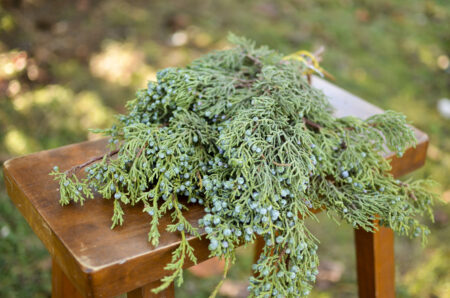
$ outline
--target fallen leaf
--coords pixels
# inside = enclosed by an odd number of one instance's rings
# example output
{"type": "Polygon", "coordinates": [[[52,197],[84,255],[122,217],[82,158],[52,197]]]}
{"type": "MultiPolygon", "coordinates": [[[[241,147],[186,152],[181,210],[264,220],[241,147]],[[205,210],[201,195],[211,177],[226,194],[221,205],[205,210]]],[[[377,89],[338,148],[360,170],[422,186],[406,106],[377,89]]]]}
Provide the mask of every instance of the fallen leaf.
{"type": "Polygon", "coordinates": [[[317,277],[317,287],[321,289],[325,289],[330,287],[334,283],[338,282],[341,278],[345,268],[344,263],[327,260],[321,261],[318,269],[319,273],[317,277]]]}
{"type": "Polygon", "coordinates": [[[223,282],[223,283],[219,291],[219,294],[227,297],[240,298],[244,298],[248,296],[249,295],[248,290],[248,282],[238,281],[228,280],[228,279],[223,282]]]}
{"type": "Polygon", "coordinates": [[[216,257],[214,257],[188,269],[191,273],[198,277],[200,277],[204,278],[216,275],[221,275],[223,272],[225,267],[225,263],[224,259],[220,259],[216,257]]]}

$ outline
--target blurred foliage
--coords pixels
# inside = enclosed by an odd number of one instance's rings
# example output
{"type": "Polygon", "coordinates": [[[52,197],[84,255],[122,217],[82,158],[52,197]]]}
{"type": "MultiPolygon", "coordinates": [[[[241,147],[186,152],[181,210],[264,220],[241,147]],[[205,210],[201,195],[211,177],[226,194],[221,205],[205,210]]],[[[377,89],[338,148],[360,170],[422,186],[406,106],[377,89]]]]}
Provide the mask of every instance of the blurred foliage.
{"type": "MultiPolygon", "coordinates": [[[[430,134],[431,141],[427,165],[413,175],[431,177],[440,182],[439,190],[446,202],[450,201],[450,120],[439,115],[436,105],[439,99],[449,97],[450,1],[350,0],[227,1],[198,0],[176,1],[135,1],[113,0],[100,2],[88,0],[65,1],[21,0],[2,0],[0,8],[0,162],[14,156],[92,138],[87,128],[109,126],[116,111],[122,111],[125,101],[132,98],[136,89],[145,86],[146,80],[154,78],[157,69],[174,65],[183,65],[205,52],[226,47],[225,37],[229,30],[286,53],[301,49],[313,51],[323,45],[326,49],[322,66],[336,77],[336,84],[384,108],[394,109],[405,113],[416,126],[430,134]]],[[[7,197],[4,186],[0,183],[0,297],[48,297],[50,289],[50,260],[47,252],[7,197]]],[[[397,237],[396,245],[398,270],[397,283],[399,297],[447,297],[450,289],[449,205],[437,207],[429,245],[422,248],[418,242],[397,237]]],[[[336,225],[324,219],[320,225],[311,227],[321,241],[321,259],[340,263],[346,268],[338,281],[320,283],[311,297],[354,297],[356,293],[352,232],[350,227],[336,225]]],[[[188,275],[187,281],[181,290],[194,297],[204,297],[216,281],[188,275]]],[[[248,273],[252,248],[242,249],[239,264],[234,268],[229,279],[239,281],[248,273]]]]}

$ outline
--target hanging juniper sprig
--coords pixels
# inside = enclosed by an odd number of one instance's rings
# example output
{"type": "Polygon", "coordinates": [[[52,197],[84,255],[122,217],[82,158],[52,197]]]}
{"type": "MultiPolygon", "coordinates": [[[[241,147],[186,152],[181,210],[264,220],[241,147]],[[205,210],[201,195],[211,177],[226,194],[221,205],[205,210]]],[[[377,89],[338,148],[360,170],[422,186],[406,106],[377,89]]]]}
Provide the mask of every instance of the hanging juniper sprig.
{"type": "Polygon", "coordinates": [[[252,242],[258,237],[264,237],[265,245],[258,262],[253,265],[254,277],[250,278],[250,295],[256,297],[300,297],[308,295],[318,273],[317,240],[306,228],[303,218],[314,217],[312,209],[322,208],[332,217],[373,232],[375,214],[380,219],[380,223],[401,234],[425,239],[428,229],[415,218],[425,213],[432,218],[432,207],[435,195],[425,190],[427,181],[399,182],[389,174],[390,165],[382,156],[387,149],[402,154],[403,150],[415,144],[415,137],[402,114],[390,111],[363,120],[352,117],[336,118],[324,94],[310,85],[305,75],[310,66],[301,59],[283,59],[283,55],[264,47],[255,47],[253,42],[231,35],[229,41],[236,45],[233,49],[211,52],[183,68],[167,68],[158,73],[156,82],[150,82],[147,89],[139,90],[135,99],[127,103],[129,114],[118,116],[117,124],[109,129],[98,131],[110,137],[110,153],[71,170],[60,172],[57,168],[51,173],[59,181],[62,206],[72,201],[83,203],[84,198],[92,198],[94,190],[107,199],[113,198],[114,211],[112,226],[123,224],[122,205],[141,203],[152,217],[148,239],[156,247],[160,236],[158,232],[159,219],[169,213],[173,222],[166,229],[181,234],[181,245],[174,251],[172,261],[165,269],[172,271],[155,291],[160,291],[175,282],[179,285],[183,282],[182,267],[187,259],[196,262],[193,250],[186,239],[186,234],[199,235],[199,229],[190,225],[181,212],[188,209],[188,202],[203,205],[205,213],[199,225],[207,234],[211,256],[224,257],[229,264],[235,262],[235,250],[238,246],[252,242]],[[77,178],[76,171],[84,167],[86,172],[85,179],[77,178]]]}

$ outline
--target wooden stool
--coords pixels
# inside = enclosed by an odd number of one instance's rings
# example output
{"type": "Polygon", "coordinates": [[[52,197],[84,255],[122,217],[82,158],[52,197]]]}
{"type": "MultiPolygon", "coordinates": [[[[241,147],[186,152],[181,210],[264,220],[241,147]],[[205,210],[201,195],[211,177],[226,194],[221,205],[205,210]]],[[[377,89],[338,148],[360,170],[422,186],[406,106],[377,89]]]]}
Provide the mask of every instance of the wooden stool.
{"type": "MultiPolygon", "coordinates": [[[[9,160],[3,164],[7,190],[10,197],[51,254],[53,262],[52,297],[109,297],[128,292],[128,297],[174,297],[174,286],[156,296],[149,291],[159,284],[159,280],[168,273],[162,268],[170,261],[172,251],[179,245],[180,237],[175,233],[169,233],[165,229],[170,220],[169,216],[162,218],[160,228],[161,237],[159,247],[153,247],[147,240],[150,216],[142,211],[142,206],[124,206],[125,221],[123,226],[110,231],[112,211],[111,202],[103,199],[87,200],[83,207],[73,203],[63,208],[59,204],[58,184],[48,174],[56,164],[63,170],[106,152],[106,139],[71,145],[9,160]]],[[[355,230],[359,294],[360,297],[395,297],[395,276],[393,233],[390,229],[382,228],[376,234],[355,230]]],[[[337,116],[353,115],[364,119],[382,110],[319,78],[313,78],[313,85],[323,90],[335,108],[337,116]]],[[[422,166],[425,160],[428,138],[423,132],[415,130],[418,143],[416,148],[409,148],[400,160],[392,154],[385,157],[392,159],[393,174],[398,177],[422,166]]],[[[208,241],[204,236],[200,239],[190,236],[189,241],[194,248],[199,263],[209,258],[208,241]]],[[[201,206],[194,206],[184,215],[193,226],[198,226],[198,220],[204,214],[201,206]]],[[[189,267],[194,264],[187,263],[185,267],[189,267]]]]}

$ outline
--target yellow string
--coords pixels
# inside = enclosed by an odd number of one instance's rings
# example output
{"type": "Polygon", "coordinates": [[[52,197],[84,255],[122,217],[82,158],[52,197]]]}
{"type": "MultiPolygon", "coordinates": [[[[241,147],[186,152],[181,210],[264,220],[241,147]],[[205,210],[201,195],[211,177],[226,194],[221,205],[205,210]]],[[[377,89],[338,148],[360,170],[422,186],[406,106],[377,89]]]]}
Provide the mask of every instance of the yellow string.
{"type": "Polygon", "coordinates": [[[304,74],[310,75],[316,73],[323,77],[325,73],[327,75],[328,73],[321,67],[320,67],[319,63],[314,55],[308,51],[304,50],[301,50],[286,56],[282,58],[285,60],[296,60],[304,63],[308,67],[304,74]],[[307,60],[309,58],[310,62],[307,60]]]}

